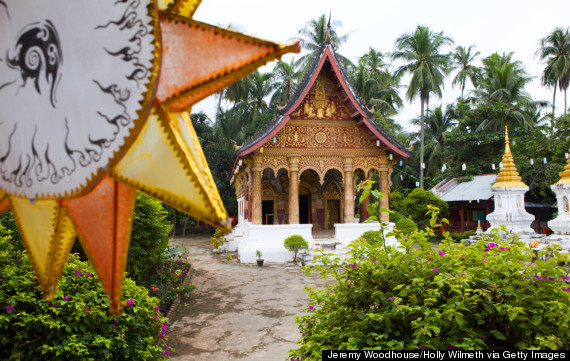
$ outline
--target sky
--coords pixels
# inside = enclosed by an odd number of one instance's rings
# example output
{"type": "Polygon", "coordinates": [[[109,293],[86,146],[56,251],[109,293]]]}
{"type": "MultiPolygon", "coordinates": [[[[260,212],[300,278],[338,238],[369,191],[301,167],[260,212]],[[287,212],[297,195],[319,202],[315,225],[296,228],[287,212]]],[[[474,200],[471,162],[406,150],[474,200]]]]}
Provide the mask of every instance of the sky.
{"type": "MultiPolygon", "coordinates": [[[[309,20],[331,12],[333,20],[339,20],[343,25],[336,31],[340,35],[350,32],[349,40],[337,51],[354,62],[371,47],[383,53],[395,51],[394,41],[403,34],[413,32],[418,25],[424,25],[437,32],[442,31],[455,41],[453,47],[442,48],[443,53],[450,51],[456,46],[475,45],[480,54],[474,65],[481,65],[480,60],[493,53],[514,52],[514,60],[520,60],[534,79],[525,89],[535,100],[552,101],[553,89],[544,87],[540,84],[540,76],[545,66],[536,54],[541,38],[545,37],[556,27],[567,28],[570,24],[570,0],[531,1],[527,0],[480,0],[476,1],[444,0],[365,1],[361,0],[344,1],[336,0],[289,0],[285,1],[267,0],[203,0],[193,19],[215,25],[233,25],[246,34],[280,43],[288,43],[309,20]]],[[[419,101],[409,102],[404,98],[409,78],[403,78],[400,95],[405,101],[404,106],[394,119],[408,131],[414,131],[416,127],[408,123],[411,119],[419,117],[420,109],[419,101]]],[[[460,90],[450,85],[457,71],[453,71],[448,77],[444,86],[442,99],[430,99],[430,106],[453,103],[460,94],[460,90]]],[[[203,111],[213,120],[215,116],[216,101],[210,97],[193,106],[193,112],[203,111]]],[[[556,106],[558,115],[563,112],[563,92],[557,92],[556,106]]],[[[276,61],[260,68],[260,72],[270,72],[276,61]]],[[[296,54],[283,56],[283,60],[288,61],[296,54]]],[[[396,62],[392,64],[392,71],[401,64],[396,62]]],[[[468,82],[466,93],[473,88],[468,82]]]]}

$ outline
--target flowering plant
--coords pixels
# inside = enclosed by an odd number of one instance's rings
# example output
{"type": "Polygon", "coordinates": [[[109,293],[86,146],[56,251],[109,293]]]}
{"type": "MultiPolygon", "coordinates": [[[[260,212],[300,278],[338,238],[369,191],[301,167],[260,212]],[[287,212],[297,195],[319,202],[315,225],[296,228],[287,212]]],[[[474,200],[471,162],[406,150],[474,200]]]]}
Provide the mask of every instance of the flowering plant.
{"type": "Polygon", "coordinates": [[[123,293],[125,303],[123,313],[117,317],[109,315],[109,304],[93,270],[87,262],[82,262],[76,254],[71,254],[65,267],[53,300],[49,302],[43,300],[40,289],[34,277],[29,259],[25,253],[20,253],[13,249],[5,237],[0,238],[0,303],[0,359],[19,359],[24,360],[41,359],[74,360],[92,359],[135,360],[159,359],[168,356],[169,352],[163,327],[167,321],[157,310],[158,299],[148,296],[145,288],[139,287],[129,278],[125,279],[123,293]]]}
{"type": "Polygon", "coordinates": [[[288,356],[320,361],[322,349],[430,349],[439,350],[451,348],[470,349],[569,349],[570,343],[570,294],[569,276],[567,268],[558,266],[557,262],[567,259],[555,249],[547,251],[555,256],[547,261],[531,262],[532,256],[529,247],[512,239],[500,243],[498,233],[490,235],[492,243],[483,241],[471,246],[453,242],[445,231],[444,239],[437,247],[428,241],[431,230],[437,227],[437,209],[433,208],[428,211],[432,217],[428,229],[414,232],[406,238],[399,232],[388,232],[382,224],[381,236],[396,236],[401,245],[398,249],[373,245],[360,238],[351,243],[350,258],[345,260],[322,255],[319,260],[323,265],[305,269],[307,273],[319,272],[322,278],[333,280],[327,288],[309,290],[311,311],[295,319],[300,331],[299,348],[290,351],[288,356]]]}

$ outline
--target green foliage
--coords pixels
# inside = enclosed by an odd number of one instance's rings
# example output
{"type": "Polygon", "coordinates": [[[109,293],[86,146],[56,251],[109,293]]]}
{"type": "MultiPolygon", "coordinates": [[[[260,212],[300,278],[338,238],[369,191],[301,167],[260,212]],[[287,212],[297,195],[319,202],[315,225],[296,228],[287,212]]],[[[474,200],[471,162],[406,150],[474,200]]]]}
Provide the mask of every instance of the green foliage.
{"type": "Polygon", "coordinates": [[[0,358],[15,360],[99,360],[107,359],[120,360],[153,360],[158,359],[167,352],[165,330],[167,320],[161,315],[156,307],[158,300],[147,295],[147,289],[136,286],[132,280],[126,278],[124,284],[123,299],[128,300],[121,315],[117,316],[109,316],[109,304],[93,270],[87,262],[80,261],[76,254],[71,254],[65,267],[53,300],[49,302],[43,300],[28,257],[14,249],[13,244],[5,237],[0,237],[0,244],[0,333],[0,358]]]}
{"type": "Polygon", "coordinates": [[[403,218],[403,216],[398,212],[390,210],[389,219],[389,221],[393,223],[397,223],[399,220],[403,218]]]}
{"type": "Polygon", "coordinates": [[[136,196],[135,210],[133,220],[127,267],[127,272],[138,282],[143,281],[147,276],[152,268],[158,264],[161,260],[161,256],[165,250],[168,244],[171,225],[167,217],[167,213],[163,208],[160,202],[143,193],[138,192],[136,196]]]}
{"type": "Polygon", "coordinates": [[[227,261],[231,261],[232,259],[232,257],[230,253],[226,253],[226,257],[225,257],[227,261]]]}
{"type": "Polygon", "coordinates": [[[364,232],[361,236],[368,244],[377,246],[380,245],[382,241],[382,237],[380,231],[366,231],[368,232],[364,232]]]}
{"type": "Polygon", "coordinates": [[[415,188],[402,202],[402,207],[405,211],[405,214],[409,216],[417,224],[421,227],[425,226],[425,222],[429,219],[428,212],[428,206],[434,206],[438,208],[444,216],[449,214],[449,208],[446,202],[437,197],[430,190],[424,190],[420,188],[415,188]]]}
{"type": "MultiPolygon", "coordinates": [[[[445,240],[435,249],[428,241],[431,231],[416,231],[406,239],[395,234],[402,246],[399,251],[391,247],[378,248],[361,239],[353,241],[350,259],[343,261],[324,255],[318,259],[322,264],[306,270],[307,274],[317,270],[323,279],[333,280],[326,289],[314,288],[309,290],[310,301],[305,315],[296,317],[300,332],[299,348],[289,351],[289,357],[321,360],[321,351],[328,349],[416,349],[423,348],[442,350],[450,348],[499,350],[520,349],[568,349],[570,345],[570,287],[563,277],[568,277],[568,270],[558,266],[556,262],[568,259],[555,250],[553,259],[531,263],[530,251],[522,242],[498,242],[498,233],[493,234],[492,243],[483,242],[470,246],[445,240]]],[[[432,228],[439,227],[435,212],[429,222],[432,228]]]]}
{"type": "Polygon", "coordinates": [[[402,218],[397,222],[395,226],[399,232],[403,232],[401,233],[406,237],[410,236],[413,232],[417,231],[418,228],[415,222],[410,219],[406,218],[402,218]]]}
{"type": "Polygon", "coordinates": [[[4,226],[0,228],[0,237],[8,237],[8,241],[12,243],[14,247],[20,251],[24,251],[24,245],[18,229],[17,224],[15,220],[11,211],[8,211],[0,215],[0,226],[4,226]]]}
{"type": "Polygon", "coordinates": [[[294,257],[293,261],[297,262],[296,261],[296,257],[299,250],[304,249],[308,249],[308,244],[307,242],[302,236],[298,235],[294,235],[287,237],[284,241],[284,246],[285,248],[293,253],[294,257]]]}
{"type": "Polygon", "coordinates": [[[260,250],[256,250],[256,256],[258,259],[262,259],[261,258],[263,255],[261,251],[260,250]]]}
{"type": "Polygon", "coordinates": [[[456,242],[460,242],[460,241],[465,239],[469,239],[470,235],[471,236],[477,235],[475,231],[464,231],[466,232],[458,233],[450,232],[449,234],[449,238],[454,241],[456,242]]]}
{"type": "Polygon", "coordinates": [[[222,229],[217,228],[213,236],[210,238],[212,246],[213,246],[215,250],[218,250],[223,244],[226,240],[226,239],[221,230],[222,229]]]}

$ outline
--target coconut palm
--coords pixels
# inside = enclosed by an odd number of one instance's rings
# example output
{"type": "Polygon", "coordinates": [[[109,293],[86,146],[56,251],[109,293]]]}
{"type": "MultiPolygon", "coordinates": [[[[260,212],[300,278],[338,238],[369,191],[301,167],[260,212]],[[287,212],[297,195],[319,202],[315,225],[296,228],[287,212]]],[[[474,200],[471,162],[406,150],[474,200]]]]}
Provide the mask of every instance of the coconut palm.
{"type": "Polygon", "coordinates": [[[293,57],[289,63],[281,61],[279,61],[273,70],[273,76],[275,83],[275,91],[271,99],[271,104],[278,104],[282,105],[287,103],[294,92],[299,82],[301,75],[299,69],[301,64],[301,60],[296,60],[293,57]]]}
{"type": "Polygon", "coordinates": [[[554,125],[555,101],[557,84],[560,90],[564,90],[564,113],[566,116],[567,108],[567,101],[566,92],[569,85],[570,77],[570,37],[569,30],[558,27],[553,30],[548,36],[540,40],[540,47],[537,53],[542,61],[546,61],[546,66],[542,74],[541,79],[543,85],[552,86],[554,87],[552,106],[552,119],[551,128],[553,129],[554,125]]]}
{"type": "MultiPolygon", "coordinates": [[[[425,120],[425,131],[428,141],[426,145],[426,150],[428,161],[426,167],[426,173],[430,176],[435,176],[440,168],[443,166],[444,161],[445,151],[449,146],[446,142],[446,135],[456,126],[454,110],[452,105],[449,105],[443,112],[441,104],[432,110],[428,110],[425,120]]],[[[412,120],[412,124],[419,125],[421,119],[417,118],[412,120]]]]}
{"type": "MultiPolygon", "coordinates": [[[[305,70],[320,50],[322,45],[327,41],[327,31],[329,35],[328,39],[334,50],[338,51],[339,46],[346,42],[349,37],[349,33],[339,36],[337,31],[343,24],[337,20],[331,22],[331,18],[329,14],[328,22],[325,14],[323,14],[316,19],[312,19],[307,22],[304,28],[298,30],[298,36],[291,39],[299,41],[303,49],[309,53],[301,57],[300,60],[305,70]]],[[[351,64],[350,60],[337,53],[344,65],[351,64]]]]}
{"type": "Polygon", "coordinates": [[[441,54],[440,51],[443,46],[453,44],[453,40],[449,37],[443,35],[443,32],[435,33],[425,26],[418,26],[414,32],[409,34],[405,34],[396,40],[397,51],[392,54],[392,59],[401,59],[408,62],[397,69],[396,74],[410,73],[411,77],[410,84],[406,96],[410,102],[419,96],[421,105],[420,154],[420,187],[423,188],[424,178],[423,169],[421,166],[424,160],[424,107],[429,101],[430,93],[440,97],[445,76],[449,71],[450,59],[449,54],[441,54]]]}
{"type": "Polygon", "coordinates": [[[506,125],[514,125],[529,129],[537,123],[536,115],[538,110],[548,104],[543,101],[534,101],[523,89],[532,79],[523,68],[521,62],[512,60],[513,52],[501,55],[495,53],[483,60],[484,67],[481,72],[481,77],[478,83],[478,88],[471,91],[471,101],[476,104],[480,104],[489,107],[488,116],[479,126],[477,130],[488,130],[495,131],[501,129],[506,125]]]}
{"type": "Polygon", "coordinates": [[[265,100],[273,93],[275,86],[272,73],[261,73],[257,70],[247,77],[248,95],[245,103],[249,115],[250,121],[253,121],[255,117],[262,115],[264,113],[268,112],[270,106],[265,100]]]}
{"type": "Polygon", "coordinates": [[[452,83],[452,87],[459,86],[461,90],[461,98],[463,99],[464,95],[464,91],[467,79],[468,78],[470,79],[472,84],[475,85],[476,78],[479,72],[478,68],[471,64],[480,53],[478,51],[472,54],[472,49],[476,46],[471,45],[467,48],[462,46],[458,46],[452,54],[452,60],[455,66],[455,68],[459,70],[452,83]]]}

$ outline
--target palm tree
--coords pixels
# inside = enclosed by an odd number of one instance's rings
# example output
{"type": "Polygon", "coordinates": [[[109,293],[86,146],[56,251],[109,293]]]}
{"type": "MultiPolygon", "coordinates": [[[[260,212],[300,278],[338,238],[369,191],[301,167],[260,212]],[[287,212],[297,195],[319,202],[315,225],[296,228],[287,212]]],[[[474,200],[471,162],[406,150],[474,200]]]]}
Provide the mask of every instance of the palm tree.
{"type": "Polygon", "coordinates": [[[273,81],[273,73],[263,73],[263,74],[256,70],[252,74],[247,77],[249,88],[247,100],[246,104],[249,115],[250,121],[252,121],[258,116],[268,111],[269,109],[269,104],[264,100],[270,96],[275,88],[275,85],[273,81]]]}
{"type": "Polygon", "coordinates": [[[467,78],[470,79],[472,84],[475,85],[476,80],[475,80],[479,72],[479,69],[471,64],[480,53],[478,51],[471,55],[472,49],[476,46],[470,45],[467,49],[462,46],[458,46],[452,54],[452,59],[456,67],[459,71],[453,80],[452,85],[454,87],[459,85],[461,90],[461,98],[463,99],[466,82],[467,78]]]}
{"type": "Polygon", "coordinates": [[[434,33],[428,28],[424,26],[418,26],[416,30],[412,33],[403,35],[396,40],[396,46],[398,50],[392,54],[392,59],[402,59],[408,62],[408,63],[398,68],[395,74],[400,74],[407,73],[411,74],[411,79],[406,96],[410,102],[419,96],[421,105],[420,154],[420,187],[423,188],[424,178],[424,172],[422,166],[424,159],[424,107],[429,101],[430,93],[441,97],[441,89],[443,85],[445,75],[449,72],[449,55],[440,53],[441,47],[453,44],[453,40],[449,37],[443,35],[443,32],[438,33],[434,33]]]}
{"type": "Polygon", "coordinates": [[[275,91],[271,99],[271,104],[280,104],[287,103],[294,92],[299,82],[301,73],[299,71],[301,61],[294,58],[293,57],[289,63],[279,61],[273,70],[273,75],[275,82],[275,91]]]}
{"type": "Polygon", "coordinates": [[[537,52],[541,60],[545,60],[547,65],[544,70],[541,77],[542,84],[554,87],[552,107],[552,118],[551,129],[553,130],[554,126],[555,100],[557,86],[564,91],[564,115],[566,115],[567,109],[567,101],[566,92],[569,85],[570,77],[570,36],[568,28],[564,31],[562,27],[557,27],[548,36],[540,40],[540,47],[537,52]]]}
{"type": "MultiPolygon", "coordinates": [[[[330,14],[327,24],[326,14],[323,14],[316,19],[312,19],[307,22],[304,28],[298,30],[299,36],[291,39],[299,41],[303,49],[310,53],[299,58],[305,70],[319,51],[321,47],[327,40],[327,31],[329,35],[330,43],[335,51],[337,51],[339,46],[346,42],[349,37],[349,33],[339,36],[336,30],[341,27],[342,23],[337,20],[331,22],[330,14]]],[[[350,60],[337,53],[344,65],[351,64],[350,60]]]]}
{"type": "Polygon", "coordinates": [[[501,55],[495,53],[483,60],[484,66],[481,73],[481,77],[477,84],[478,88],[471,91],[471,102],[488,107],[488,117],[479,125],[478,130],[490,130],[494,131],[504,128],[506,124],[517,125],[527,129],[537,124],[536,114],[538,109],[546,106],[546,102],[540,101],[533,101],[529,94],[524,91],[525,87],[532,79],[523,68],[521,62],[512,60],[513,52],[501,55]]]}
{"type": "Polygon", "coordinates": [[[376,51],[374,48],[370,47],[368,53],[364,54],[360,59],[368,69],[373,78],[381,75],[380,74],[387,65],[383,60],[383,55],[380,51],[376,51]]]}
{"type": "MultiPolygon", "coordinates": [[[[448,105],[445,111],[442,110],[442,106],[440,105],[431,110],[428,110],[425,120],[425,134],[427,135],[428,143],[426,146],[428,157],[428,163],[426,167],[426,173],[431,176],[435,176],[438,170],[443,166],[445,151],[449,144],[446,144],[446,135],[456,126],[454,110],[452,105],[448,105]]],[[[419,125],[421,120],[417,118],[412,120],[412,124],[419,125]]]]}

